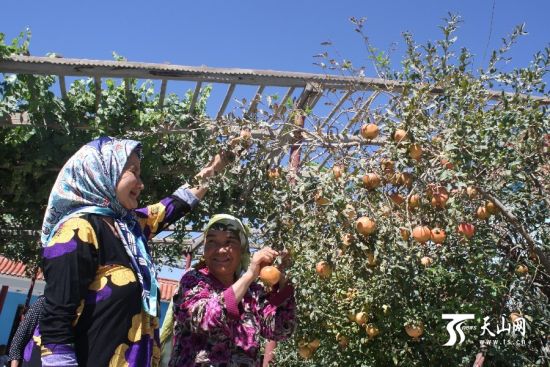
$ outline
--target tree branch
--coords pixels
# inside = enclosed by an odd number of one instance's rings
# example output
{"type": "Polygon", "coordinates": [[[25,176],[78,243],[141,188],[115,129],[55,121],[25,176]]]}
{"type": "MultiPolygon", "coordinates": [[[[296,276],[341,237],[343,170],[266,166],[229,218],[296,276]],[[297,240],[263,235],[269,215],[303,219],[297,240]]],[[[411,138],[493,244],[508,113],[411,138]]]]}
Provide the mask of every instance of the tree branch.
{"type": "Polygon", "coordinates": [[[519,221],[516,216],[506,209],[504,205],[492,194],[478,187],[479,192],[488,199],[492,201],[499,209],[503,215],[507,220],[507,222],[513,226],[518,231],[528,244],[528,249],[535,252],[544,268],[545,268],[547,273],[550,273],[550,262],[543,250],[537,247],[535,241],[529,234],[519,221]]]}

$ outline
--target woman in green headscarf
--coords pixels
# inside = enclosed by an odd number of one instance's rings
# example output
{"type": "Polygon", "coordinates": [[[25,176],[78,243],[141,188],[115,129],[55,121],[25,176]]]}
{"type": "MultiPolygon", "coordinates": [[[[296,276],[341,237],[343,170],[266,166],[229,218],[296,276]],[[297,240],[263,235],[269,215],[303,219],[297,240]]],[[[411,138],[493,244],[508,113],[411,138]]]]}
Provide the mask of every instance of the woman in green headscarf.
{"type": "Polygon", "coordinates": [[[268,293],[256,282],[262,266],[272,263],[280,253],[266,246],[251,256],[248,241],[248,230],[239,219],[227,214],[220,214],[212,217],[205,230],[204,257],[200,264],[182,277],[178,291],[174,297],[174,314],[175,322],[173,350],[169,366],[260,366],[260,336],[272,340],[281,340],[289,338],[296,326],[294,289],[283,277],[268,293]]]}

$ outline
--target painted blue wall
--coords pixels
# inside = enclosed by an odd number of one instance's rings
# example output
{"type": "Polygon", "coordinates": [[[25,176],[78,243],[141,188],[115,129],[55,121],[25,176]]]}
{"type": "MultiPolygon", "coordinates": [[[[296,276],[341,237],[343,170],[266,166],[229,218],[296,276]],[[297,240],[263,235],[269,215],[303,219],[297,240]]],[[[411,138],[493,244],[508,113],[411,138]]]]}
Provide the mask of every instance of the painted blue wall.
{"type": "MultiPolygon", "coordinates": [[[[7,344],[11,328],[17,307],[18,304],[24,304],[26,298],[26,294],[14,292],[8,292],[0,318],[0,344],[7,344]]],[[[161,321],[160,325],[162,325],[169,303],[165,302],[161,302],[161,321]]],[[[31,305],[37,297],[38,296],[33,296],[31,300],[31,305]]]]}
{"type": "MultiPolygon", "coordinates": [[[[2,311],[0,315],[0,344],[7,344],[13,321],[18,304],[24,304],[26,297],[26,293],[8,292],[2,311]]],[[[31,299],[31,304],[38,297],[34,296],[31,299]]]]}

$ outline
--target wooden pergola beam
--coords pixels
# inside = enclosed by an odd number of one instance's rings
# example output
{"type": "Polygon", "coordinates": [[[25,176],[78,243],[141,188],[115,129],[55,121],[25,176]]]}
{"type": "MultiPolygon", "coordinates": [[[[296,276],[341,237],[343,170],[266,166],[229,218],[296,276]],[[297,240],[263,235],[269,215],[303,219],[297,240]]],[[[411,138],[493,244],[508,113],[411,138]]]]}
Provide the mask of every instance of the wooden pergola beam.
{"type": "MultiPolygon", "coordinates": [[[[213,83],[291,87],[304,87],[308,84],[317,83],[324,89],[349,90],[380,90],[398,92],[403,90],[403,83],[399,81],[378,78],[338,76],[334,75],[266,70],[231,68],[216,68],[204,66],[189,66],[121,61],[96,60],[13,55],[0,60],[0,72],[6,73],[46,75],[79,76],[96,78],[129,78],[158,80],[159,79],[189,81],[208,83],[213,83]]],[[[515,94],[506,92],[487,90],[490,99],[500,100],[503,96],[511,96],[515,94]]],[[[537,96],[522,95],[535,100],[542,104],[550,104],[550,98],[537,96]]],[[[438,88],[432,88],[431,93],[442,94],[442,90],[438,88]]]]}
{"type": "Polygon", "coordinates": [[[0,72],[22,74],[51,75],[75,76],[109,78],[129,78],[157,80],[161,79],[230,84],[278,86],[283,87],[304,87],[309,83],[321,83],[325,89],[349,89],[352,85],[359,89],[369,89],[373,88],[392,89],[401,88],[401,83],[397,81],[363,77],[364,78],[337,76],[322,74],[234,68],[218,68],[202,66],[197,67],[177,65],[133,62],[61,58],[14,55],[0,60],[0,72]]]}
{"type": "Polygon", "coordinates": [[[195,87],[191,101],[189,107],[189,113],[193,115],[194,113],[196,103],[198,99],[202,85],[202,82],[197,82],[195,87]]]}

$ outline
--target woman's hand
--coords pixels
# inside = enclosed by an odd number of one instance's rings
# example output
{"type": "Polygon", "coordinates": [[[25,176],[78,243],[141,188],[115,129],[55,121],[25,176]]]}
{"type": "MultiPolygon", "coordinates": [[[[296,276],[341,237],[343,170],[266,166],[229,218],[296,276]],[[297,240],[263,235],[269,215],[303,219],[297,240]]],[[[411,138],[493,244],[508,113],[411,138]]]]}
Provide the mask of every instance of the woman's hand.
{"type": "Polygon", "coordinates": [[[260,250],[254,253],[252,259],[248,268],[248,271],[251,272],[255,280],[259,275],[260,271],[263,266],[269,265],[273,263],[275,259],[279,254],[278,252],[274,250],[269,247],[265,247],[260,250]]]}
{"type": "Polygon", "coordinates": [[[208,186],[208,179],[214,176],[219,172],[223,171],[225,168],[232,160],[234,158],[233,153],[229,152],[223,152],[223,151],[218,154],[210,161],[208,165],[203,168],[195,177],[199,181],[199,185],[195,187],[190,188],[190,190],[197,198],[202,199],[206,193],[208,186]]]}
{"type": "Polygon", "coordinates": [[[265,247],[260,250],[254,253],[253,257],[247,270],[231,287],[232,287],[235,297],[237,303],[241,301],[249,287],[258,277],[262,266],[269,265],[273,263],[275,259],[278,255],[278,252],[268,247],[265,247]]]}
{"type": "Polygon", "coordinates": [[[202,169],[196,176],[197,178],[201,179],[205,179],[213,176],[217,173],[223,171],[228,164],[232,161],[233,153],[224,151],[223,151],[218,154],[209,162],[207,166],[202,169]]]}

